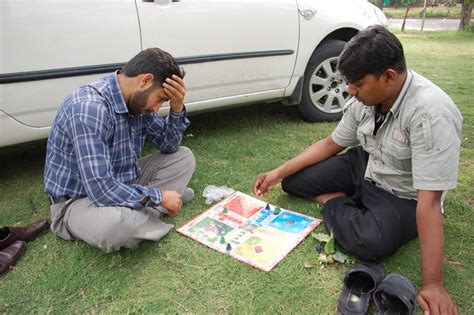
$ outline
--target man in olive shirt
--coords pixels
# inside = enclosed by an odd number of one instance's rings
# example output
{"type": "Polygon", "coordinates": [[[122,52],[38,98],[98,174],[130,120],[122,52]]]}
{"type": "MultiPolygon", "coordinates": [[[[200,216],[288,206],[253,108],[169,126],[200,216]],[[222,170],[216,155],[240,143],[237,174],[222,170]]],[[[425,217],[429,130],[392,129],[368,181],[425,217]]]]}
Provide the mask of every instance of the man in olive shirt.
{"type": "Polygon", "coordinates": [[[324,204],[323,213],[325,226],[332,231],[337,242],[348,251],[362,260],[377,260],[393,254],[405,243],[418,235],[420,244],[423,278],[423,286],[417,295],[420,308],[433,314],[457,314],[457,310],[442,281],[443,247],[444,246],[442,204],[446,190],[456,188],[460,146],[462,116],[451,99],[439,87],[415,72],[407,70],[402,46],[398,39],[382,26],[373,26],[357,34],[346,46],[339,59],[339,69],[348,82],[348,91],[354,97],[345,105],[342,119],[332,135],[313,144],[297,156],[272,171],[258,175],[252,188],[257,196],[267,193],[270,186],[281,182],[283,190],[324,204]],[[346,147],[351,147],[347,152],[337,155],[346,147]]]}

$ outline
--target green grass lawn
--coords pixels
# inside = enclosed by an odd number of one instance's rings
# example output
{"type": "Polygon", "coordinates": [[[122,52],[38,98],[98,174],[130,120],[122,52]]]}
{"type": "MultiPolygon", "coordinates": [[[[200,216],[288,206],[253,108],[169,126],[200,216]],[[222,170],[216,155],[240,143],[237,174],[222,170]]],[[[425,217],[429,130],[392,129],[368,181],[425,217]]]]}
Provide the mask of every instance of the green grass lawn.
{"type": "MultiPolygon", "coordinates": [[[[319,268],[305,268],[304,260],[316,264],[315,240],[309,237],[293,251],[271,272],[265,273],[205,247],[173,231],[158,243],[143,242],[136,251],[124,250],[107,255],[80,242],[64,242],[50,232],[27,244],[27,249],[16,268],[0,279],[0,313],[22,314],[33,313],[256,313],[334,314],[341,289],[343,276],[350,266],[337,264],[319,268]]],[[[313,142],[329,134],[336,123],[311,124],[302,120],[297,108],[283,106],[277,103],[248,107],[198,115],[191,117],[192,125],[187,131],[184,144],[192,148],[197,160],[196,172],[190,184],[197,193],[196,198],[175,218],[165,218],[167,222],[180,226],[207,208],[200,194],[207,184],[225,185],[249,194],[255,175],[277,166],[293,156],[313,142]]],[[[474,179],[474,110],[472,104],[474,85],[474,33],[407,32],[399,35],[405,47],[409,67],[432,80],[450,94],[465,116],[458,189],[449,193],[445,206],[445,235],[446,241],[445,284],[463,314],[474,314],[474,235],[473,231],[474,179]]],[[[0,225],[24,225],[49,216],[49,205],[43,193],[42,177],[46,142],[35,143],[0,149],[0,225]]],[[[417,240],[406,245],[395,255],[383,261],[386,273],[397,272],[408,276],[418,288],[421,283],[419,248],[417,240]]],[[[278,185],[263,200],[277,205],[317,217],[322,217],[316,204],[286,195],[278,185]]]]}
{"type": "MultiPolygon", "coordinates": [[[[454,7],[450,8],[444,7],[432,7],[428,6],[426,10],[426,18],[460,18],[461,14],[461,8],[454,7]]],[[[399,8],[387,7],[383,9],[384,14],[389,18],[404,18],[406,13],[406,8],[399,8]]],[[[423,14],[423,7],[413,7],[409,9],[408,18],[422,18],[423,14]]]]}

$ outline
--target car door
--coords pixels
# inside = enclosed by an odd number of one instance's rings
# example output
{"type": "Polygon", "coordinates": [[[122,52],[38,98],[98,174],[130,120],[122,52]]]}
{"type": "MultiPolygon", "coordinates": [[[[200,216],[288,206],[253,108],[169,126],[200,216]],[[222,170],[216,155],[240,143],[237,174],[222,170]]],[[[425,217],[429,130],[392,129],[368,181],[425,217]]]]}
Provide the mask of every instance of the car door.
{"type": "Polygon", "coordinates": [[[72,0],[68,1],[48,0],[1,0],[0,5],[0,19],[1,23],[0,38],[1,49],[0,66],[0,113],[5,122],[15,120],[27,126],[36,128],[50,126],[58,107],[66,95],[74,89],[118,68],[141,49],[139,25],[134,0],[72,0]]]}
{"type": "Polygon", "coordinates": [[[171,53],[184,67],[186,71],[187,99],[188,109],[194,105],[207,105],[211,108],[214,101],[231,104],[245,102],[244,98],[251,94],[267,99],[272,92],[277,98],[282,96],[294,70],[298,40],[298,12],[295,0],[182,0],[163,5],[158,3],[136,0],[140,20],[142,40],[142,48],[159,47],[171,53]]]}

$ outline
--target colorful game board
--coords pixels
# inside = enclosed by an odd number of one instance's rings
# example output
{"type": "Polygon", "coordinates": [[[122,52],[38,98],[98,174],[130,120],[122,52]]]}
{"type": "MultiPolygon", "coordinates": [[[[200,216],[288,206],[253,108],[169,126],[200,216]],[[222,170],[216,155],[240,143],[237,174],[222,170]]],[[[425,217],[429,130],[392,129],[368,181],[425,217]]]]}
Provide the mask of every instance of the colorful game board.
{"type": "Polygon", "coordinates": [[[321,220],[274,206],[240,192],[235,192],[176,230],[181,233],[217,251],[228,255],[262,270],[269,271],[276,265],[313,230],[320,224],[321,220]]]}

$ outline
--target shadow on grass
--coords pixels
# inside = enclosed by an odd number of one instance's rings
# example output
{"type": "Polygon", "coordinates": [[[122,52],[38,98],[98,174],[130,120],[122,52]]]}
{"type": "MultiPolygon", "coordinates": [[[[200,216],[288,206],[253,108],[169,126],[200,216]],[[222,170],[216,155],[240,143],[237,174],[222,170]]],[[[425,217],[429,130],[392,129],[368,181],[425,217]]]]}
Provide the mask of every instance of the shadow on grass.
{"type": "Polygon", "coordinates": [[[302,122],[303,118],[296,106],[285,106],[278,102],[265,104],[254,104],[236,108],[232,108],[213,112],[202,113],[190,115],[191,125],[187,132],[191,133],[203,129],[210,133],[217,130],[220,132],[234,132],[234,128],[251,126],[264,126],[269,124],[295,122],[302,122]]]}
{"type": "Polygon", "coordinates": [[[0,148],[0,177],[3,183],[5,181],[17,177],[30,177],[34,174],[37,174],[44,169],[44,164],[46,152],[46,140],[37,141],[23,144],[0,148]]]}

